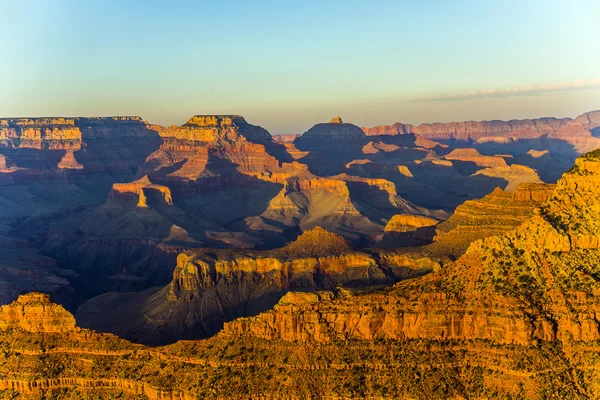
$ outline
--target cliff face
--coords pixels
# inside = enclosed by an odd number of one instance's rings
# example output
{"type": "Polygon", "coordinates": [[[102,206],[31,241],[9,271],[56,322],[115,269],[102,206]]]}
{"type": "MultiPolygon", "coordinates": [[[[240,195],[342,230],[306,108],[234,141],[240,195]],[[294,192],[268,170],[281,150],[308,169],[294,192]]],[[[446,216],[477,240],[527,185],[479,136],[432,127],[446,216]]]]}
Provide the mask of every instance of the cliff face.
{"type": "Polygon", "coordinates": [[[67,332],[75,329],[75,318],[61,306],[50,302],[50,298],[48,295],[39,293],[30,293],[28,294],[19,296],[15,302],[0,307],[0,329],[4,330],[11,329],[21,329],[30,332],[67,332]]]}
{"type": "MultiPolygon", "coordinates": [[[[279,339],[303,342],[309,340],[324,342],[350,337],[364,340],[381,339],[405,340],[411,338],[442,340],[488,340],[502,345],[511,344],[527,345],[536,341],[557,341],[565,345],[575,342],[590,342],[600,339],[600,326],[595,318],[600,306],[595,295],[600,289],[594,276],[600,255],[600,243],[597,236],[600,195],[597,191],[600,174],[600,153],[596,151],[585,155],[576,161],[576,166],[559,181],[552,195],[536,213],[515,229],[505,234],[473,242],[466,253],[453,264],[423,278],[398,284],[385,295],[367,295],[339,301],[313,303],[301,306],[283,306],[255,317],[240,319],[226,324],[223,332],[235,335],[248,335],[270,340],[279,339]]],[[[533,198],[544,199],[548,193],[538,187],[533,190],[523,187],[515,198],[528,202],[533,198]]]]}
{"type": "Polygon", "coordinates": [[[600,147],[600,111],[593,111],[585,114],[578,117],[556,131],[549,135],[550,138],[565,142],[572,146],[579,153],[589,152],[600,147]]]}
{"type": "MultiPolygon", "coordinates": [[[[512,397],[542,399],[548,396],[560,398],[596,398],[600,390],[595,379],[595,370],[600,362],[592,343],[564,342],[559,346],[543,341],[520,345],[522,324],[507,317],[503,303],[495,304],[502,313],[484,320],[474,314],[468,321],[482,325],[475,329],[470,325],[461,327],[460,321],[445,314],[438,315],[440,325],[407,316],[401,317],[395,312],[397,302],[387,294],[353,296],[343,289],[333,292],[287,293],[275,308],[278,315],[297,314],[296,325],[276,316],[274,324],[290,335],[273,343],[250,335],[262,332],[256,323],[248,326],[248,330],[236,331],[249,320],[227,326],[223,334],[204,341],[181,341],[170,346],[150,348],[130,343],[114,336],[77,328],[66,332],[30,332],[18,327],[0,331],[0,389],[4,395],[32,397],[73,397],[174,399],[183,400],[198,398],[236,398],[241,392],[250,397],[279,399],[305,396],[330,398],[351,397],[411,398],[482,397],[512,397]],[[474,341],[450,339],[467,333],[492,338],[474,341]],[[398,328],[394,320],[411,324],[403,327],[406,336],[392,335],[398,328]],[[372,319],[371,313],[388,311],[384,319],[372,319]],[[423,336],[444,335],[444,340],[422,340],[423,336]],[[322,331],[324,321],[332,321],[330,331],[322,331]],[[343,303],[349,306],[345,316],[339,313],[343,303]],[[210,385],[198,384],[198,376],[210,381],[210,385]],[[380,300],[372,309],[367,299],[380,300]],[[311,319],[308,309],[320,312],[311,319]],[[354,307],[361,304],[361,313],[354,307]],[[322,312],[329,307],[331,313],[322,312]]],[[[278,339],[277,332],[265,325],[264,337],[278,339]]],[[[439,297],[422,294],[426,300],[437,303],[439,297]]]]}
{"type": "Polygon", "coordinates": [[[253,315],[270,308],[288,291],[293,289],[312,292],[323,289],[332,290],[339,286],[360,287],[389,284],[408,277],[423,274],[435,268],[435,261],[424,259],[419,260],[383,254],[376,257],[364,252],[354,251],[344,239],[321,228],[316,228],[302,234],[294,243],[276,250],[255,251],[203,249],[179,255],[172,282],[161,290],[129,295],[108,294],[97,297],[82,305],[77,314],[78,321],[82,326],[105,331],[115,332],[128,338],[146,343],[161,343],[183,338],[197,338],[209,336],[219,330],[224,322],[245,315],[253,315]],[[108,315],[105,310],[116,307],[122,311],[118,314],[108,315]]]}
{"type": "Polygon", "coordinates": [[[130,183],[124,183],[114,184],[108,198],[108,205],[133,205],[142,208],[148,208],[147,199],[148,193],[157,193],[167,205],[172,206],[172,197],[170,189],[167,186],[152,184],[146,175],[142,178],[130,183]]]}
{"type": "MultiPolygon", "coordinates": [[[[354,246],[382,246],[382,236],[401,236],[387,243],[391,246],[430,243],[434,227],[421,227],[409,232],[385,232],[385,226],[395,214],[417,215],[442,220],[466,200],[485,195],[497,187],[512,191],[518,183],[536,181],[551,169],[554,174],[573,153],[563,157],[565,148],[551,149],[559,139],[538,136],[555,125],[552,121],[537,126],[515,152],[491,151],[493,142],[476,144],[477,150],[464,148],[466,142],[450,141],[444,145],[421,136],[410,126],[401,127],[399,135],[367,136],[361,129],[338,118],[311,128],[294,143],[277,144],[265,129],[248,123],[242,116],[197,115],[181,126],[163,127],[150,124],[137,117],[3,119],[0,126],[0,266],[2,302],[12,301],[18,294],[31,290],[46,291],[70,309],[91,297],[111,291],[129,292],[165,285],[172,280],[177,254],[199,247],[218,248],[268,249],[282,246],[293,240],[300,231],[320,226],[349,240],[354,246]],[[538,173],[518,164],[531,165],[538,173]]],[[[578,126],[580,136],[595,132],[597,119],[592,112],[566,125],[578,126]]],[[[517,130],[503,137],[499,146],[513,146],[517,130]]],[[[475,228],[476,233],[463,243],[485,234],[483,229],[475,228]]],[[[595,239],[586,237],[580,241],[592,247],[595,239]]],[[[570,146],[563,138],[560,145],[570,146]]]]}
{"type": "Polygon", "coordinates": [[[431,242],[435,232],[435,227],[440,221],[434,218],[420,215],[408,214],[396,214],[386,224],[382,238],[376,245],[380,247],[405,247],[425,244],[431,242]]]}
{"type": "Polygon", "coordinates": [[[479,153],[476,149],[468,148],[463,148],[459,149],[456,149],[451,152],[445,156],[445,160],[456,161],[469,162],[481,167],[502,167],[507,166],[504,158],[495,156],[485,156],[479,153]]]}
{"type": "Polygon", "coordinates": [[[554,118],[541,118],[534,119],[503,121],[475,121],[423,124],[416,126],[399,123],[389,126],[379,126],[371,128],[363,128],[367,135],[393,135],[413,133],[427,139],[440,140],[456,140],[465,141],[476,140],[482,137],[489,136],[500,136],[507,135],[518,136],[537,137],[555,132],[562,127],[568,124],[571,120],[567,118],[558,119],[554,118]]]}

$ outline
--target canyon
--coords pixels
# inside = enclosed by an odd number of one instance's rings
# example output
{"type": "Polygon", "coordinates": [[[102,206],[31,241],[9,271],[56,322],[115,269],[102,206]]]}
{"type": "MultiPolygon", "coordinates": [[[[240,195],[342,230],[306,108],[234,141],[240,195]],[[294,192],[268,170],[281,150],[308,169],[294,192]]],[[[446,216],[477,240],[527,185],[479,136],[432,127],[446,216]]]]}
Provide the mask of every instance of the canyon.
{"type": "Polygon", "coordinates": [[[0,119],[0,334],[2,338],[0,394],[41,395],[163,399],[230,398],[242,392],[253,398],[355,398],[510,397],[598,397],[600,393],[594,379],[598,367],[597,272],[600,244],[600,138],[600,111],[571,119],[465,122],[361,128],[336,117],[295,136],[274,135],[236,115],[196,115],[180,126],[156,126],[138,117],[0,119]]]}
{"type": "MultiPolygon", "coordinates": [[[[513,193],[500,190],[460,207],[455,216],[437,226],[437,236],[456,235],[461,226],[495,224],[504,228],[490,235],[483,231],[453,260],[439,258],[417,259],[414,246],[369,255],[380,262],[428,266],[427,273],[408,276],[392,285],[370,289],[332,286],[288,288],[270,309],[253,316],[237,318],[225,323],[219,333],[203,340],[183,340],[163,347],[149,347],[129,342],[110,333],[98,333],[75,325],[73,316],[62,307],[51,302],[49,295],[31,293],[0,309],[1,365],[0,387],[4,394],[31,397],[46,395],[78,397],[180,399],[233,397],[278,398],[313,396],[325,398],[374,398],[557,397],[596,398],[600,392],[596,377],[600,364],[597,269],[600,253],[598,237],[600,150],[581,155],[556,184],[522,184],[513,193]],[[474,222],[466,218],[471,212],[479,216],[474,222]]],[[[289,277],[298,272],[293,263],[306,263],[306,258],[358,257],[347,239],[317,227],[281,249],[249,251],[242,259],[238,250],[196,250],[182,254],[172,283],[165,290],[167,300],[181,302],[203,297],[219,273],[225,285],[244,275],[286,270],[289,277]],[[239,273],[238,278],[224,276],[239,273]]],[[[431,219],[403,215],[393,219],[388,231],[396,232],[429,226],[431,219]]],[[[324,261],[324,271],[337,271],[350,265],[346,261],[333,268],[331,261],[324,261]]]]}

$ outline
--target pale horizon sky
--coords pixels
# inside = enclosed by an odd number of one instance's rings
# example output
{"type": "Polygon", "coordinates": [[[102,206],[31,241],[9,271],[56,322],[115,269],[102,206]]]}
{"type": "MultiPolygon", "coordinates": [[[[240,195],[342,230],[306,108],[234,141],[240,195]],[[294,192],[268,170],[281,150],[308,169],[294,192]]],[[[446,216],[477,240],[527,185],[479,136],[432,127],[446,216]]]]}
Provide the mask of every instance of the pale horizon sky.
{"type": "Polygon", "coordinates": [[[600,59],[599,38],[600,3],[594,0],[564,1],[560,0],[420,2],[396,1],[248,1],[236,0],[208,1],[109,0],[0,0],[0,50],[4,60],[0,64],[0,117],[138,115],[154,124],[181,124],[194,114],[239,114],[274,133],[302,133],[316,123],[327,121],[336,115],[359,126],[468,120],[537,118],[542,116],[571,117],[600,108],[600,59]]]}

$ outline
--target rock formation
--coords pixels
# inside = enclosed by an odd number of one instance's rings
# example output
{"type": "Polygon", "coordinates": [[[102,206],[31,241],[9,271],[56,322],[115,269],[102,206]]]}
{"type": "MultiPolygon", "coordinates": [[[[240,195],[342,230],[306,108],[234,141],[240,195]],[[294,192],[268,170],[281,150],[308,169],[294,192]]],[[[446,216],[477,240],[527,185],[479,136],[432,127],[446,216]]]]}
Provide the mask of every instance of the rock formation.
{"type": "MultiPolygon", "coordinates": [[[[359,128],[336,117],[329,123],[315,125],[292,143],[279,143],[264,129],[249,123],[241,116],[196,115],[180,126],[164,127],[150,124],[137,117],[77,118],[33,118],[1,119],[0,129],[0,302],[7,303],[26,291],[43,291],[72,311],[84,300],[112,291],[136,292],[168,284],[173,279],[177,255],[198,248],[238,248],[248,252],[285,247],[302,232],[320,226],[350,242],[355,247],[382,246],[390,236],[410,236],[407,241],[392,240],[387,246],[425,244],[432,239],[434,227],[421,227],[409,232],[384,231],[386,225],[397,213],[444,220],[458,205],[491,192],[496,186],[510,191],[523,182],[554,181],[580,150],[572,148],[583,143],[592,144],[597,135],[597,115],[590,113],[571,121],[546,119],[529,122],[458,123],[455,127],[428,127],[431,136],[407,125],[398,126],[395,133],[385,128],[377,135],[367,135],[359,128]]],[[[442,242],[398,252],[414,255],[428,250],[441,257],[458,257],[469,242],[486,234],[479,228],[472,236],[467,228],[459,246],[447,246],[442,242]]],[[[539,193],[522,194],[517,188],[513,202],[539,202],[539,193]]],[[[595,238],[587,234],[572,240],[580,246],[594,246],[595,238]]],[[[382,272],[387,265],[371,253],[382,272]]],[[[228,318],[247,314],[248,309],[229,314],[228,318]]],[[[388,284],[396,281],[398,274],[386,275],[388,284]]]]}
{"type": "Polygon", "coordinates": [[[82,326],[117,333],[132,340],[153,344],[168,342],[183,338],[199,338],[209,336],[219,330],[224,322],[243,315],[256,314],[272,307],[290,289],[312,292],[323,289],[332,290],[339,286],[361,287],[386,284],[430,271],[434,268],[435,261],[429,260],[412,261],[411,257],[399,257],[383,254],[376,258],[364,252],[356,251],[341,237],[318,227],[301,234],[296,241],[280,249],[265,251],[203,249],[179,255],[172,282],[164,288],[135,294],[122,294],[109,293],[92,299],[81,306],[77,314],[77,320],[82,326]],[[116,308],[122,311],[118,315],[107,311],[116,308]]]}
{"type": "Polygon", "coordinates": [[[529,167],[516,164],[511,164],[513,165],[487,168],[478,171],[472,176],[477,177],[487,176],[486,177],[502,179],[508,183],[502,188],[507,191],[514,191],[520,183],[542,183],[539,176],[536,171],[529,167]]]}
{"type": "MultiPolygon", "coordinates": [[[[335,145],[338,149],[353,146],[367,142],[367,137],[363,131],[358,127],[352,124],[342,122],[341,118],[337,117],[332,119],[329,123],[325,123],[317,124],[295,140],[294,143],[299,149],[316,150],[327,150],[327,147],[335,145]]],[[[329,150],[335,151],[335,148],[330,148],[329,150]]]]}
{"type": "Polygon", "coordinates": [[[600,340],[599,326],[595,316],[600,307],[594,294],[600,289],[594,276],[600,252],[598,213],[600,194],[597,190],[600,177],[600,150],[585,155],[578,159],[574,168],[562,177],[551,196],[536,213],[515,229],[505,234],[475,241],[456,262],[437,273],[399,284],[385,294],[369,295],[337,301],[299,306],[281,306],[273,311],[227,323],[224,331],[229,334],[246,335],[272,340],[329,342],[340,338],[366,340],[382,339],[393,340],[424,339],[444,341],[461,340],[483,340],[502,345],[528,346],[542,342],[558,342],[565,346],[600,340]]]}
{"type": "MultiPolygon", "coordinates": [[[[456,260],[439,262],[419,253],[353,249],[344,239],[320,229],[303,233],[295,243],[276,250],[201,249],[181,254],[171,285],[136,294],[106,294],[83,306],[79,314],[105,321],[121,318],[118,325],[130,329],[131,334],[154,336],[157,342],[176,331],[190,333],[199,320],[210,325],[226,310],[244,309],[244,316],[253,305],[270,303],[271,310],[247,317],[226,321],[221,332],[208,340],[181,341],[169,346],[154,348],[135,345],[109,334],[99,334],[73,326],[72,316],[40,294],[30,294],[0,309],[0,389],[8,395],[126,397],[140,396],[178,399],[234,397],[242,392],[251,397],[468,398],[597,398],[600,394],[596,373],[600,360],[593,348],[600,338],[597,268],[600,263],[599,221],[600,151],[586,154],[554,185],[520,184],[513,193],[498,190],[483,199],[465,204],[447,221],[436,226],[440,235],[458,235],[461,226],[472,226],[485,236],[488,227],[499,226],[498,235],[475,240],[456,260]],[[362,291],[366,280],[373,284],[380,278],[399,282],[385,290],[362,291]],[[363,279],[356,290],[339,288],[340,283],[351,283],[363,279]],[[259,299],[241,307],[237,299],[259,299]],[[211,385],[198,385],[198,376],[211,385]],[[271,289],[280,291],[266,300],[271,289]],[[212,304],[220,311],[210,315],[212,304]]],[[[414,217],[399,217],[389,227],[402,230],[414,217]]]]}
{"type": "Polygon", "coordinates": [[[459,206],[448,220],[443,222],[436,227],[435,243],[429,246],[430,250],[439,253],[461,255],[472,242],[485,237],[503,234],[517,227],[533,215],[534,209],[550,198],[556,186],[549,184],[530,184],[519,184],[513,193],[497,188],[491,193],[480,199],[470,200],[459,206]]]}
{"type": "Polygon", "coordinates": [[[75,329],[75,318],[61,306],[50,302],[50,298],[47,294],[35,293],[28,294],[19,296],[15,302],[0,307],[0,329],[4,330],[17,328],[30,332],[65,332],[75,329]]]}
{"type": "Polygon", "coordinates": [[[474,164],[480,167],[503,167],[507,166],[506,162],[502,157],[490,156],[485,156],[479,153],[476,149],[470,148],[463,148],[459,149],[456,149],[451,152],[445,156],[446,160],[454,161],[469,162],[474,164]]]}
{"type": "Polygon", "coordinates": [[[122,183],[114,184],[108,198],[108,205],[124,205],[131,204],[143,208],[148,208],[147,196],[156,193],[167,205],[171,206],[173,205],[171,192],[169,188],[162,185],[152,184],[147,176],[143,177],[130,183],[122,183]]]}
{"type": "Polygon", "coordinates": [[[386,225],[382,239],[376,245],[380,247],[404,247],[425,244],[431,242],[435,233],[435,227],[440,221],[434,218],[425,216],[410,214],[396,214],[390,219],[386,225]]]}

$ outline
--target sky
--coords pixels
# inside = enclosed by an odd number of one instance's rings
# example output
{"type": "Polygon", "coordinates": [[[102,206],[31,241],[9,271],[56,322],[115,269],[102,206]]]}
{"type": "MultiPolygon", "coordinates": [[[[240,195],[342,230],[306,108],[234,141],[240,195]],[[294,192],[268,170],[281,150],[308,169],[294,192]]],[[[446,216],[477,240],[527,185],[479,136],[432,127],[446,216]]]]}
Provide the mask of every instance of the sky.
{"type": "Polygon", "coordinates": [[[600,2],[596,0],[372,1],[297,1],[225,0],[213,1],[103,0],[0,0],[0,117],[138,115],[152,123],[181,125],[194,114],[241,114],[252,124],[262,125],[272,133],[302,133],[316,123],[327,121],[337,115],[360,126],[464,120],[530,118],[543,116],[572,117],[600,107],[600,2]]]}

